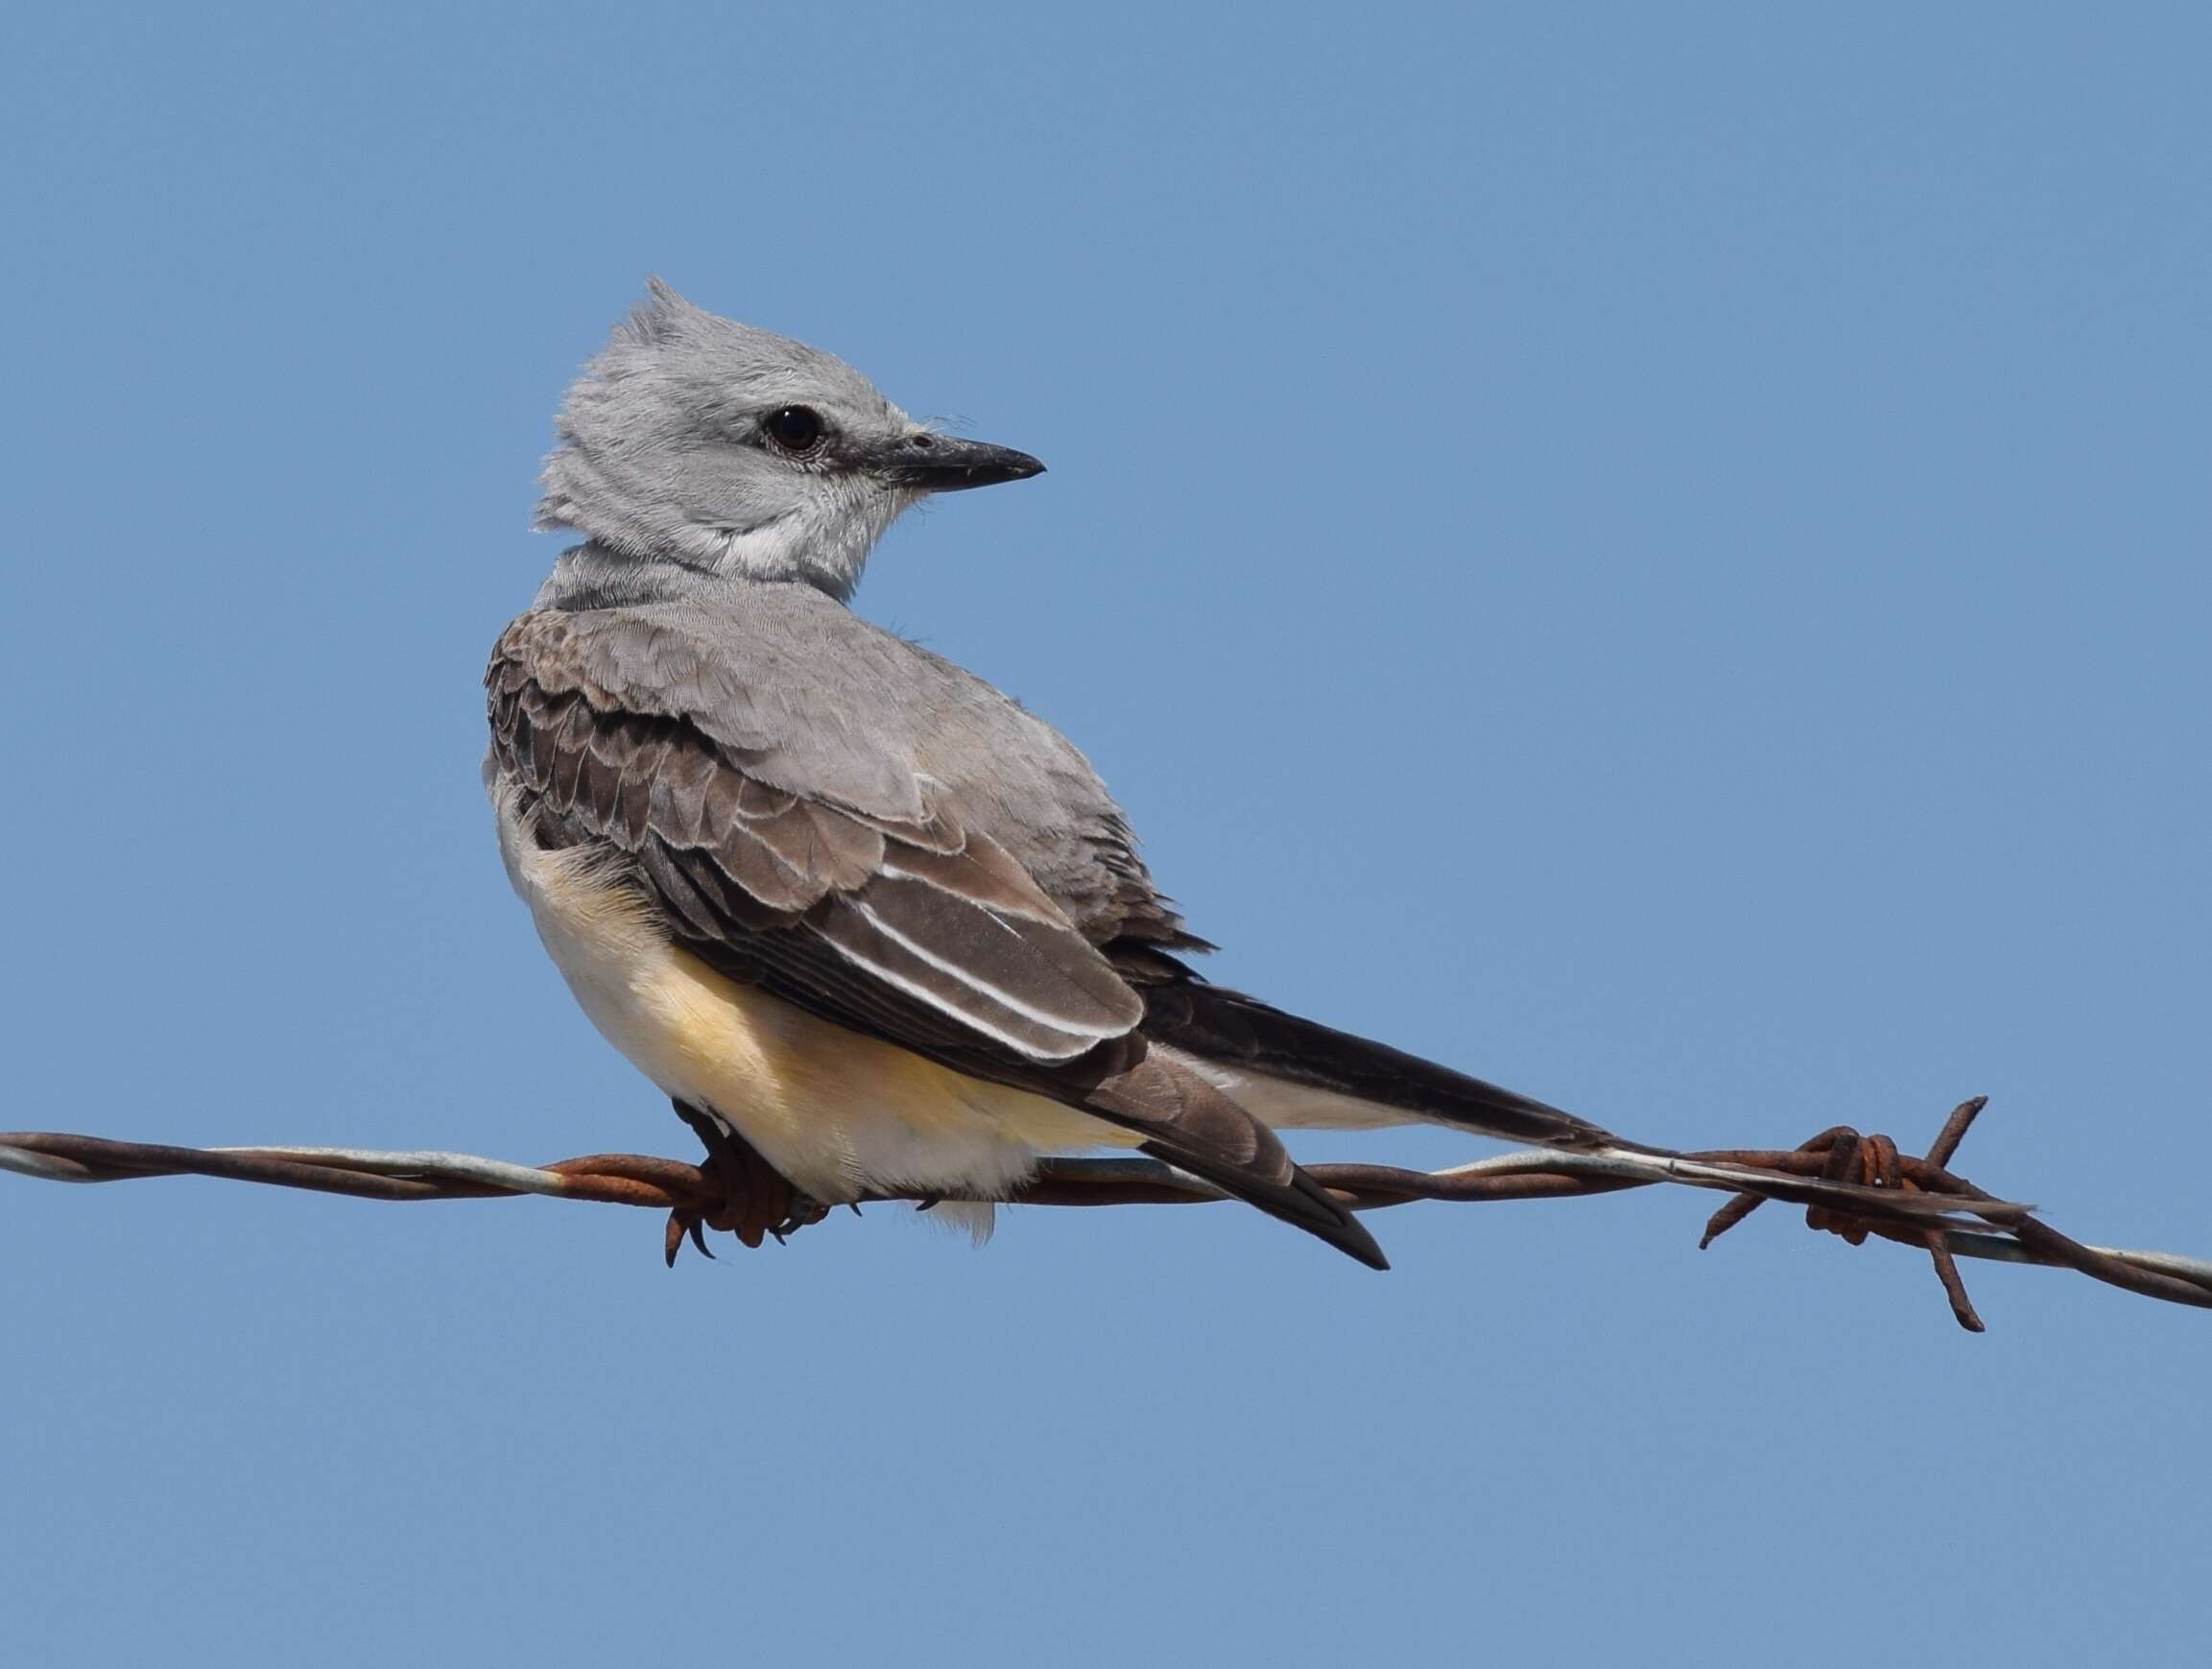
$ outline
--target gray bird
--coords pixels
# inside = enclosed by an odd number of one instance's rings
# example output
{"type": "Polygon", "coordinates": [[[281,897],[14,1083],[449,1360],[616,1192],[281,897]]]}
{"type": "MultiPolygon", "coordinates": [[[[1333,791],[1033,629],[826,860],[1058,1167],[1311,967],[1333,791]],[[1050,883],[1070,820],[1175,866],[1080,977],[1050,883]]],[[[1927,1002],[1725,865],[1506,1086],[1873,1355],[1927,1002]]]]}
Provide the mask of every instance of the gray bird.
{"type": "Polygon", "coordinates": [[[987,682],[853,614],[847,605],[874,541],[901,513],[930,494],[1030,478],[1044,466],[1022,452],[947,436],[911,418],[838,358],[707,313],[656,282],[568,392],[543,475],[537,525],[583,535],[496,645],[486,676],[492,740],[486,769],[505,867],[579,1003],[604,1035],[668,1095],[727,1166],[755,1156],[789,1186],[749,1233],[878,1192],[986,1202],[1015,1192],[1044,1153],[1119,1144],[1168,1160],[1379,1269],[1388,1265],[1365,1227],[1292,1161],[1271,1127],[1365,1128],[1424,1120],[1523,1142],[1593,1149],[1615,1141],[1599,1128],[1525,1097],[1204,982],[1181,958],[1207,949],[1154,886],[1123,813],[1076,747],[987,682]]]}

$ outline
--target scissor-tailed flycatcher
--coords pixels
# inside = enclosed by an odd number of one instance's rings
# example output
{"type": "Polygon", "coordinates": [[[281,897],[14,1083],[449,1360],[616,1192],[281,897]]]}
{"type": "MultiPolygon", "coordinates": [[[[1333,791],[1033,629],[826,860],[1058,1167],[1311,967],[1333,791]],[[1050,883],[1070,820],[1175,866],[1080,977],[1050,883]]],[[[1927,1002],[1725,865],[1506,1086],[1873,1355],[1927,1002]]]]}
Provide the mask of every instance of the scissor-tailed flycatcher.
{"type": "Polygon", "coordinates": [[[1206,948],[1154,887],[1122,812],[1075,747],[987,683],[854,615],[846,606],[874,540],[922,496],[1036,476],[1044,466],[1021,452],[945,436],[912,420],[839,359],[702,312],[658,283],[568,393],[537,519],[585,535],[498,642],[488,674],[492,743],[487,769],[507,869],[576,997],[601,1031],[696,1122],[735,1133],[813,1201],[838,1204],[877,1189],[1004,1198],[1049,1150],[1134,1144],[1381,1268],[1383,1255],[1361,1224],[1293,1163],[1270,1127],[1439,1122],[1527,1143],[1608,1146],[1606,1132],[1540,1103],[1203,982],[1180,959],[1206,948]]]}

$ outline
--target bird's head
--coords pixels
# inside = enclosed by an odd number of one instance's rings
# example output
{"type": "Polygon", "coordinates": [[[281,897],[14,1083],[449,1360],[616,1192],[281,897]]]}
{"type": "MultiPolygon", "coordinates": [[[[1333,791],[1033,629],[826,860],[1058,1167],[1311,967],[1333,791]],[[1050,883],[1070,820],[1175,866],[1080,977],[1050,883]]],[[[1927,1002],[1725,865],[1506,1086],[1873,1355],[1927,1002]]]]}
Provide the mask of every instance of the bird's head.
{"type": "Polygon", "coordinates": [[[558,420],[559,444],[545,462],[536,525],[580,530],[612,554],[637,561],[670,561],[725,575],[807,582],[844,600],[853,590],[872,543],[901,512],[927,494],[1027,478],[1044,469],[1035,459],[1011,449],[947,436],[907,417],[844,362],[802,344],[708,314],[654,278],[648,295],[569,389],[558,420]]]}

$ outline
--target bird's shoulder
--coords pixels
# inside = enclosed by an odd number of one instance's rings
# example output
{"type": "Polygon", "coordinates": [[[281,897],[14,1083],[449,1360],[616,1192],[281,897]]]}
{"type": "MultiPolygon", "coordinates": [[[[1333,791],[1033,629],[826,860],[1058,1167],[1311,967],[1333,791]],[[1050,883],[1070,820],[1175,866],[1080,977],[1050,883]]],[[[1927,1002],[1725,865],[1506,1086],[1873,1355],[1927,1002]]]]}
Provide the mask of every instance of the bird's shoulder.
{"type": "Polygon", "coordinates": [[[1064,735],[994,686],[942,656],[868,622],[809,585],[744,583],[675,596],[620,601],[544,595],[502,632],[486,675],[494,726],[529,701],[576,697],[604,720],[628,715],[678,723],[760,786],[876,820],[919,826],[941,821],[982,836],[1005,850],[1095,943],[1128,934],[1154,942],[1201,949],[1152,881],[1126,816],[1085,756],[1064,735]]]}
{"type": "Polygon", "coordinates": [[[941,703],[935,669],[897,653],[897,644],[810,586],[751,584],[706,600],[696,596],[582,607],[541,602],[508,625],[494,648],[486,679],[493,708],[527,686],[550,696],[579,696],[601,717],[632,716],[676,722],[763,785],[879,818],[920,821],[931,811],[918,760],[928,712],[941,703]]]}

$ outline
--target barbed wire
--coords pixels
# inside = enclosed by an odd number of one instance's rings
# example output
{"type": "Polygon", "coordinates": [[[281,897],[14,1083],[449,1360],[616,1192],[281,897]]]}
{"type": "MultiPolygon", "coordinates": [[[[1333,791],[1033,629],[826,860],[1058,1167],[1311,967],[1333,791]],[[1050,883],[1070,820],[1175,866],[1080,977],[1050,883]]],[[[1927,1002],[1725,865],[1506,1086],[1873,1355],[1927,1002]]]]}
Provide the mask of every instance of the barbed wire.
{"type": "MultiPolygon", "coordinates": [[[[1682,1154],[1621,1146],[1589,1151],[1522,1150],[1434,1172],[1363,1163],[1309,1163],[1304,1170],[1352,1209],[1366,1212],[1423,1201],[1464,1203],[1577,1198],[1665,1183],[1718,1190],[1733,1196],[1706,1224],[1701,1250],[1770,1199],[1805,1205],[1808,1226],[1858,1244],[1876,1236],[1927,1250],[1957,1321],[1970,1331],[1985,1330],[1957,1271],[1958,1256],[2067,1268],[2115,1287],[2170,1302],[2212,1309],[2212,1261],[2173,1253],[2088,1246],[2049,1228],[2026,1205],[2000,1200],[1952,1173],[1947,1165],[1987,1098],[1975,1097],[1956,1108],[1925,1156],[1907,1156],[1891,1138],[1837,1126],[1794,1150],[1714,1150],[1682,1154]]],[[[392,1202],[535,1196],[667,1210],[665,1251],[671,1264],[686,1236],[705,1252],[702,1228],[729,1228],[753,1247],[762,1241],[760,1219],[736,1211],[729,1176],[720,1167],[635,1154],[597,1154],[536,1166],[440,1151],[388,1151],[324,1147],[187,1148],[59,1133],[0,1133],[0,1169],[46,1180],[86,1183],[192,1174],[392,1202]]],[[[1046,1157],[1032,1180],[1003,1204],[1066,1206],[1198,1203],[1229,1199],[1223,1190],[1157,1159],[1118,1157],[1046,1157]]],[[[925,1209],[956,1197],[884,1191],[861,1202],[908,1201],[925,1209]]],[[[820,1219],[819,1213],[766,1226],[774,1237],[820,1219]]]]}

